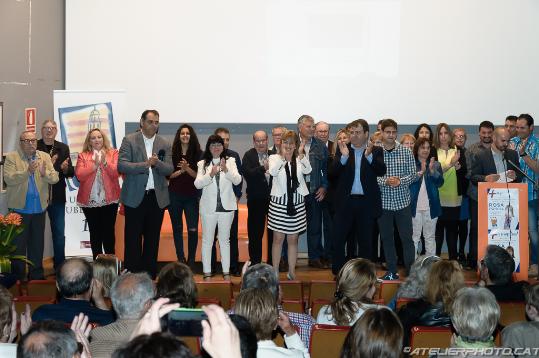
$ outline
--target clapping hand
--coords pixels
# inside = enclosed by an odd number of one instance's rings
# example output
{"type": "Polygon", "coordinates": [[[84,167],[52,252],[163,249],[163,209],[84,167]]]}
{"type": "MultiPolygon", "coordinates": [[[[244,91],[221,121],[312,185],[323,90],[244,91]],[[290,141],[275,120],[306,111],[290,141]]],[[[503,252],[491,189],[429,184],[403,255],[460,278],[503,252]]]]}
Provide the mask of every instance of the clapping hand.
{"type": "Polygon", "coordinates": [[[221,171],[224,171],[222,172],[227,173],[228,169],[226,165],[226,160],[223,158],[221,158],[220,165],[221,171]]]}
{"type": "Polygon", "coordinates": [[[89,322],[88,316],[80,312],[79,315],[74,317],[71,325],[71,329],[75,334],[77,342],[81,343],[83,347],[83,351],[81,353],[80,358],[91,358],[91,353],[90,353],[88,337],[92,328],[89,322]]]}
{"type": "Polygon", "coordinates": [[[349,154],[349,150],[347,145],[344,141],[340,140],[339,140],[338,144],[339,148],[340,151],[342,156],[348,156],[349,154]]]}
{"type": "Polygon", "coordinates": [[[220,169],[220,165],[212,165],[212,168],[210,172],[210,175],[212,178],[218,173],[220,169]]]}
{"type": "Polygon", "coordinates": [[[365,157],[368,157],[372,152],[374,145],[371,141],[367,141],[367,145],[365,150],[364,153],[365,157]]]}

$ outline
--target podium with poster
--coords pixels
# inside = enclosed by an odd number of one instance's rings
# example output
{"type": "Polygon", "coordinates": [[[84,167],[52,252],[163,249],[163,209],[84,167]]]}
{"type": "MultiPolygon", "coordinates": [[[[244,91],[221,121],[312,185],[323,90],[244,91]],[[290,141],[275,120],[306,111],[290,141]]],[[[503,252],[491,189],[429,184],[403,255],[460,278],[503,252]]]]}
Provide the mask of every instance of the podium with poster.
{"type": "Polygon", "coordinates": [[[528,208],[527,204],[528,192],[527,184],[517,183],[497,183],[483,182],[478,184],[478,258],[484,257],[486,248],[489,244],[500,246],[510,252],[514,259],[516,269],[514,275],[516,280],[528,280],[529,253],[528,242],[528,208]]]}

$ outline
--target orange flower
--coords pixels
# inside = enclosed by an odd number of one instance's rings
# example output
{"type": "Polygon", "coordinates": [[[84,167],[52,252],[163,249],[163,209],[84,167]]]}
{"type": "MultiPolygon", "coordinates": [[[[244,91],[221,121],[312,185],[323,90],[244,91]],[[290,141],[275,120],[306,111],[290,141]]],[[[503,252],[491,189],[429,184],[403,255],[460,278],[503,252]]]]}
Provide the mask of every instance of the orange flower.
{"type": "Polygon", "coordinates": [[[3,222],[5,225],[9,225],[20,226],[22,222],[22,218],[21,215],[11,212],[13,213],[10,213],[3,218],[3,222]]]}

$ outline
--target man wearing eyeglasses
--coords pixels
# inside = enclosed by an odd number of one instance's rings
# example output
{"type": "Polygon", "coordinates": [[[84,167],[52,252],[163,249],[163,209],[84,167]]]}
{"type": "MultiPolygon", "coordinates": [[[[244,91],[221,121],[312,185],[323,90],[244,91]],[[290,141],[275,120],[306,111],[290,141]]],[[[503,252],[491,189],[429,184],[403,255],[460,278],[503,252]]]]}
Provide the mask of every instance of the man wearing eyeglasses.
{"type": "MultiPolygon", "coordinates": [[[[20,148],[16,151],[7,153],[4,168],[4,179],[7,185],[8,208],[20,214],[22,218],[23,231],[15,240],[17,247],[14,255],[25,255],[34,264],[29,266],[29,280],[44,279],[44,274],[42,265],[44,244],[45,211],[48,205],[49,197],[49,185],[57,183],[59,179],[58,174],[54,169],[50,155],[37,149],[37,141],[35,133],[31,131],[24,131],[20,136],[20,148]]],[[[25,269],[25,262],[15,259],[12,263],[13,273],[21,280],[26,280],[25,269]]]]}
{"type": "Polygon", "coordinates": [[[65,144],[55,140],[58,131],[56,123],[52,120],[48,118],[43,124],[41,129],[42,139],[37,141],[37,149],[44,152],[49,153],[53,165],[59,176],[59,181],[50,187],[49,192],[49,204],[46,210],[48,214],[51,228],[54,256],[54,266],[55,272],[65,259],[65,214],[66,192],[66,178],[74,176],[74,169],[70,159],[70,148],[65,144]]]}

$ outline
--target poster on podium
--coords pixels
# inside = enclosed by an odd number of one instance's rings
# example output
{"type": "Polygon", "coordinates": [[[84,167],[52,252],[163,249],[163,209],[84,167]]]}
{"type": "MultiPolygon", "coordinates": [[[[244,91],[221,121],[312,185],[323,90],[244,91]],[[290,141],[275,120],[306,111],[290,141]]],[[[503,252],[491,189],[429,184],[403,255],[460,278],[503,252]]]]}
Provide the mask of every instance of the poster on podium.
{"type": "Polygon", "coordinates": [[[529,249],[528,244],[528,218],[527,195],[527,185],[516,183],[485,183],[478,183],[478,259],[484,258],[487,245],[497,245],[507,250],[515,260],[515,279],[520,280],[527,280],[528,276],[529,249]]]}
{"type": "MultiPolygon", "coordinates": [[[[81,151],[88,131],[94,128],[99,128],[109,137],[112,147],[117,148],[124,135],[125,91],[82,91],[60,90],[54,92],[54,104],[55,120],[59,128],[57,140],[67,144],[70,148],[70,155],[73,166],[76,166],[78,155],[81,151]]],[[[75,256],[92,256],[91,250],[88,226],[84,215],[76,200],[78,192],[79,183],[76,177],[66,179],[65,252],[66,257],[75,256]]]]}

